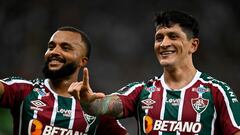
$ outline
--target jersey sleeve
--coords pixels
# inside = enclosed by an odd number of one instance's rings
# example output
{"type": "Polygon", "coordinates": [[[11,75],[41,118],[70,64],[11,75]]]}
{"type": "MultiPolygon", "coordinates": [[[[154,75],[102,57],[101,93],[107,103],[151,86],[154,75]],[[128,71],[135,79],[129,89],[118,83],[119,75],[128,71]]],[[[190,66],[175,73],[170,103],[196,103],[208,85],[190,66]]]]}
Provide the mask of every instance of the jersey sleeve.
{"type": "Polygon", "coordinates": [[[14,77],[10,78],[6,78],[2,80],[0,80],[4,87],[4,92],[1,97],[0,100],[0,106],[6,108],[13,108],[20,105],[24,98],[29,92],[32,88],[31,82],[18,78],[14,77]]]}
{"type": "Polygon", "coordinates": [[[97,128],[96,135],[125,135],[127,134],[127,130],[123,127],[119,121],[112,117],[106,116],[101,116],[100,118],[100,122],[97,128]]]}
{"type": "Polygon", "coordinates": [[[215,95],[215,99],[214,99],[217,115],[217,120],[216,124],[220,124],[220,126],[224,135],[232,134],[238,131],[240,131],[240,104],[239,100],[232,89],[225,83],[221,82],[219,82],[219,85],[212,89],[218,89],[212,93],[215,95]]]}
{"type": "Polygon", "coordinates": [[[117,94],[120,98],[123,104],[123,117],[129,117],[134,116],[135,113],[136,115],[137,102],[139,98],[139,96],[144,86],[144,83],[140,83],[137,82],[129,84],[128,85],[122,88],[115,93],[112,94],[117,94]]]}

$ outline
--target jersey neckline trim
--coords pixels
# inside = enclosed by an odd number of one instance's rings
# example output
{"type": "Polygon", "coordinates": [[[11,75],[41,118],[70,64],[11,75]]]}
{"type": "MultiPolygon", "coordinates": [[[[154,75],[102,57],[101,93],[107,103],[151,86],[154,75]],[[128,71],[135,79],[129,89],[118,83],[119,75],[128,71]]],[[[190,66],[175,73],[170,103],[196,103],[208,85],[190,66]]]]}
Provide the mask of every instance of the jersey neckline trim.
{"type": "MultiPolygon", "coordinates": [[[[197,72],[196,72],[194,77],[193,77],[192,81],[185,86],[179,89],[173,90],[175,91],[182,91],[189,88],[190,87],[196,82],[198,82],[196,81],[200,78],[201,72],[197,70],[197,72]]],[[[162,74],[160,78],[160,80],[164,89],[168,90],[172,90],[169,86],[168,88],[168,86],[165,82],[164,78],[164,74],[162,74]]]]}

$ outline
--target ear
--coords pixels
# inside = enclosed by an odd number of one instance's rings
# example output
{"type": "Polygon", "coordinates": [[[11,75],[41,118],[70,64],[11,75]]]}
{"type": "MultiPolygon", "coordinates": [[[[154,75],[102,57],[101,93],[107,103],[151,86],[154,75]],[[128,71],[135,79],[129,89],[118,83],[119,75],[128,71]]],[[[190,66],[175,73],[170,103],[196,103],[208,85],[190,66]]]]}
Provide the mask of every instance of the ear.
{"type": "Polygon", "coordinates": [[[80,67],[85,67],[86,66],[88,62],[88,58],[86,57],[82,57],[79,64],[80,64],[80,67]]]}
{"type": "Polygon", "coordinates": [[[192,43],[190,51],[192,53],[196,52],[198,48],[199,44],[199,38],[193,38],[192,41],[192,43]]]}

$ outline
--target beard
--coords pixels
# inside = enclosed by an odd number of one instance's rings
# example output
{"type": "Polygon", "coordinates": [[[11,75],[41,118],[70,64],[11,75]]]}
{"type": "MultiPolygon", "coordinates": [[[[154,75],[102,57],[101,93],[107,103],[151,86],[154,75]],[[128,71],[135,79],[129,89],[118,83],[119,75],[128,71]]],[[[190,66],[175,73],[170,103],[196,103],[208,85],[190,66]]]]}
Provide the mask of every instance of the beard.
{"type": "Polygon", "coordinates": [[[77,68],[77,64],[73,62],[71,63],[65,63],[60,69],[56,70],[52,71],[54,70],[50,70],[48,66],[49,62],[48,60],[47,63],[46,61],[44,67],[42,71],[45,78],[53,79],[54,80],[61,79],[67,77],[71,75],[75,72],[77,68]]]}

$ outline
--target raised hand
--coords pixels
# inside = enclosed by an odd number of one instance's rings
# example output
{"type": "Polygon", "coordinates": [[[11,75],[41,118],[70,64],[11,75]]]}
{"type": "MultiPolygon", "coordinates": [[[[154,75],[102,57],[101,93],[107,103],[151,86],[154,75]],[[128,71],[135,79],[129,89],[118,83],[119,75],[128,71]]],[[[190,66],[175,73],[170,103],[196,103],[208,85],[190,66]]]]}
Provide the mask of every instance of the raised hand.
{"type": "Polygon", "coordinates": [[[117,95],[111,95],[105,96],[105,94],[103,93],[97,93],[93,92],[90,86],[89,81],[89,77],[88,70],[89,69],[85,68],[83,70],[83,80],[80,82],[75,82],[71,84],[68,90],[68,91],[75,99],[79,100],[84,111],[91,115],[97,116],[100,115],[110,115],[116,117],[122,117],[123,113],[123,108],[122,103],[120,99],[117,95]]]}
{"type": "Polygon", "coordinates": [[[76,82],[72,83],[68,89],[68,92],[76,99],[80,101],[82,102],[80,103],[88,104],[96,100],[97,99],[105,97],[105,94],[103,93],[98,92],[98,93],[93,92],[90,86],[89,81],[89,76],[88,69],[85,67],[83,70],[83,80],[80,82],[76,82]]]}

